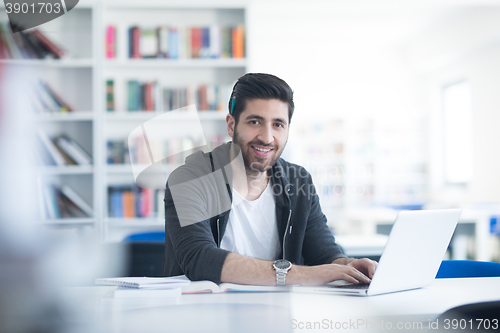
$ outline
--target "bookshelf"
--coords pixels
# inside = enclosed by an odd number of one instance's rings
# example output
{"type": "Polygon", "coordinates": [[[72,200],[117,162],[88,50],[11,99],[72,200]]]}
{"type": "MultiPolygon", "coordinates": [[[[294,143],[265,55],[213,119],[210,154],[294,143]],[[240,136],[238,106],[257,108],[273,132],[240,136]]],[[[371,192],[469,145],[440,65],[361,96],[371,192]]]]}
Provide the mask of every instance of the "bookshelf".
{"type": "MultiPolygon", "coordinates": [[[[108,164],[108,141],[124,141],[133,129],[145,122],[166,112],[166,108],[155,107],[153,111],[127,111],[127,81],[136,80],[141,83],[156,82],[158,89],[174,88],[205,89],[229,89],[239,77],[247,72],[247,59],[241,54],[237,57],[230,56],[168,59],[131,59],[128,55],[128,29],[133,26],[152,29],[162,26],[177,27],[185,29],[189,27],[241,27],[245,25],[247,12],[243,2],[220,1],[214,4],[192,1],[182,3],[170,1],[118,1],[80,0],[77,6],[65,15],[38,27],[47,37],[65,50],[66,54],[60,59],[49,58],[39,59],[0,59],[1,64],[26,68],[37,78],[41,78],[73,108],[73,112],[39,112],[28,117],[36,130],[41,129],[51,140],[63,135],[73,140],[92,157],[91,165],[48,165],[42,162],[36,168],[39,182],[53,184],[58,188],[69,187],[92,209],[93,214],[87,217],[55,218],[46,214],[41,217],[41,223],[49,228],[90,232],[104,242],[120,241],[129,233],[150,230],[164,230],[163,207],[157,212],[162,193],[169,173],[178,166],[180,162],[168,163],[159,172],[164,179],[154,190],[154,211],[143,217],[116,217],[110,214],[110,189],[138,191],[134,186],[134,180],[131,168],[124,155],[124,163],[108,164]],[[106,30],[109,25],[116,25],[116,57],[108,58],[106,47],[106,30]],[[106,81],[111,79],[114,83],[114,110],[108,112],[106,86],[106,81]]],[[[198,113],[207,142],[228,140],[225,127],[226,106],[229,94],[220,103],[223,110],[216,110],[211,107],[198,113]]],[[[170,119],[181,124],[186,123],[190,118],[178,115],[170,119]]],[[[8,22],[6,13],[4,7],[0,11],[1,21],[8,22]]],[[[39,193],[46,193],[42,187],[39,193]]]]}
{"type": "MultiPolygon", "coordinates": [[[[153,84],[154,88],[164,96],[167,89],[176,90],[185,89],[190,97],[182,106],[194,102],[198,104],[201,89],[214,89],[219,97],[220,111],[210,107],[198,114],[207,141],[222,140],[228,139],[225,127],[226,105],[229,98],[230,88],[239,77],[247,72],[247,58],[225,57],[204,57],[194,58],[186,54],[173,58],[131,58],[129,31],[130,27],[137,27],[142,31],[166,27],[170,32],[185,31],[194,27],[211,27],[215,25],[235,27],[245,24],[246,9],[243,5],[226,4],[214,5],[203,3],[195,4],[188,2],[184,4],[169,2],[164,3],[154,2],[137,3],[125,2],[105,2],[103,9],[103,22],[101,37],[106,50],[108,27],[113,27],[116,44],[112,58],[103,52],[102,75],[103,84],[112,79],[113,84],[113,111],[107,111],[106,96],[102,96],[101,103],[103,131],[103,136],[101,149],[103,164],[103,181],[100,187],[104,203],[103,212],[103,237],[105,241],[119,241],[129,233],[150,230],[164,230],[164,221],[162,200],[164,187],[169,173],[180,165],[181,160],[164,164],[161,170],[157,171],[162,181],[156,184],[154,202],[154,212],[148,211],[144,217],[138,217],[136,206],[136,216],[116,217],[113,213],[116,207],[110,198],[114,191],[131,191],[137,194],[140,189],[133,187],[134,179],[127,155],[116,159],[125,163],[107,164],[107,142],[113,142],[115,147],[127,145],[121,144],[135,128],[157,116],[164,114],[169,109],[167,99],[153,99],[154,105],[151,111],[129,111],[131,90],[128,85],[130,81],[137,81],[139,85],[153,84]]],[[[178,114],[169,119],[181,125],[186,123],[191,118],[178,114]]],[[[179,140],[185,140],[190,134],[179,134],[179,140]]],[[[181,40],[177,47],[184,48],[181,40]]]]}
{"type": "MultiPolygon", "coordinates": [[[[98,147],[99,135],[96,119],[98,102],[96,93],[100,84],[100,77],[97,53],[99,48],[98,41],[94,38],[100,24],[99,11],[94,1],[84,1],[71,11],[57,19],[35,28],[27,30],[27,34],[33,35],[36,28],[52,42],[64,50],[64,56],[59,59],[52,56],[41,58],[30,58],[36,56],[32,45],[21,47],[18,38],[15,44],[4,45],[11,51],[15,48],[16,52],[10,53],[10,58],[3,57],[0,62],[4,66],[18,68],[27,73],[26,78],[32,104],[32,112],[26,117],[32,128],[52,139],[64,136],[77,145],[91,157],[91,163],[85,165],[78,161],[72,160],[71,165],[60,165],[40,157],[51,158],[49,153],[41,153],[45,148],[43,143],[38,142],[33,152],[37,153],[36,164],[37,183],[34,187],[41,195],[39,205],[41,210],[39,218],[42,225],[53,228],[76,228],[88,230],[98,235],[100,230],[99,217],[99,200],[96,190],[99,178],[96,166],[100,163],[95,153],[98,147]],[[55,216],[47,208],[51,200],[64,198],[64,204],[51,202],[56,206],[66,208],[55,216]],[[62,193],[69,195],[77,195],[87,210],[83,211],[62,193]],[[70,106],[70,111],[63,111],[54,100],[63,101],[64,107],[70,106]],[[54,93],[58,96],[51,99],[49,91],[54,93]],[[41,80],[50,88],[42,88],[41,80]]],[[[4,33],[2,37],[4,42],[9,36],[5,35],[8,20],[4,6],[0,10],[0,19],[4,33]]]]}

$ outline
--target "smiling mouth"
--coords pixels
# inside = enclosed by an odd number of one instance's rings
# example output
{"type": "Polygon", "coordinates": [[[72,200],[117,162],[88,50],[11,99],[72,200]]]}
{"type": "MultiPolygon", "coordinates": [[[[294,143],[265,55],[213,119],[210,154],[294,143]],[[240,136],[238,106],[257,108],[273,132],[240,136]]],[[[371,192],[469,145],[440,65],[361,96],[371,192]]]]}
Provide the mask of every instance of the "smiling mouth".
{"type": "Polygon", "coordinates": [[[257,156],[264,157],[268,156],[273,150],[272,148],[264,148],[253,146],[251,146],[256,154],[257,156]]]}

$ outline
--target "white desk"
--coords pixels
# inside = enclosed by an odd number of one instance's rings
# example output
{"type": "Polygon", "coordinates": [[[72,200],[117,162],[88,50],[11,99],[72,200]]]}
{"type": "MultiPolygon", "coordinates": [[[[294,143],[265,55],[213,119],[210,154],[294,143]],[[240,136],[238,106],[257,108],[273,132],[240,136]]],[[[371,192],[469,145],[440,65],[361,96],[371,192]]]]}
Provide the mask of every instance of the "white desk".
{"type": "MultiPolygon", "coordinates": [[[[228,332],[310,332],[315,330],[297,328],[302,324],[329,321],[342,323],[352,321],[364,320],[375,325],[383,320],[387,326],[387,321],[405,323],[417,320],[428,326],[428,320],[435,320],[439,314],[453,307],[469,303],[500,300],[500,278],[475,278],[471,279],[446,279],[436,280],[432,286],[418,290],[368,297],[360,297],[291,293],[250,293],[213,295],[209,294],[186,295],[176,298],[154,299],[118,299],[102,297],[115,287],[95,287],[69,288],[64,291],[76,301],[83,314],[84,321],[95,326],[92,331],[99,332],[215,332],[219,333],[228,332]]],[[[366,327],[358,326],[357,328],[344,329],[341,331],[363,331],[366,327]]],[[[329,332],[334,330],[320,328],[316,331],[329,332]]],[[[386,330],[365,329],[370,332],[386,330]]]]}

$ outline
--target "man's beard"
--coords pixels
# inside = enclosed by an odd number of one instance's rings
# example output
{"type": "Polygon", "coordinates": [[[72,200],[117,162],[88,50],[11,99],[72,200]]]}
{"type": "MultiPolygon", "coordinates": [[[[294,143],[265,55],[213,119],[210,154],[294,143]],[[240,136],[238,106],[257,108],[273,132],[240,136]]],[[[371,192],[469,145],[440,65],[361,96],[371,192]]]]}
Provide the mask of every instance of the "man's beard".
{"type": "Polygon", "coordinates": [[[278,147],[274,145],[268,145],[259,140],[254,140],[244,144],[239,136],[235,125],[233,141],[240,149],[242,154],[245,167],[247,175],[251,175],[258,176],[272,167],[280,157],[286,145],[286,140],[283,147],[278,147]],[[258,146],[267,147],[273,149],[272,154],[269,158],[260,158],[254,155],[253,151],[251,146],[258,146]]]}

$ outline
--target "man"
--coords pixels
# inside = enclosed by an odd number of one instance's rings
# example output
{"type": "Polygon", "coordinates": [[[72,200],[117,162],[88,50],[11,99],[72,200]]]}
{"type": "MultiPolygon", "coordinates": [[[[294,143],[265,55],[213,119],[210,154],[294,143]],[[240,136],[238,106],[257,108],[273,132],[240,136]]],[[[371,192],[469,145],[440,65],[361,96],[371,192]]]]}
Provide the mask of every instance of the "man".
{"type": "Polygon", "coordinates": [[[226,282],[259,285],[283,285],[287,284],[318,285],[338,280],[343,280],[354,283],[369,283],[377,264],[369,259],[356,260],[345,256],[337,245],[327,226],[310,174],[303,168],[280,158],[288,139],[290,122],[294,111],[293,92],[286,82],[272,75],[252,73],[242,76],[234,86],[229,103],[229,113],[226,118],[227,130],[233,141],[216,148],[210,153],[197,152],[188,157],[185,164],[173,172],[169,178],[165,194],[166,246],[164,269],[164,276],[184,274],[192,280],[211,280],[217,283],[226,282]]]}

